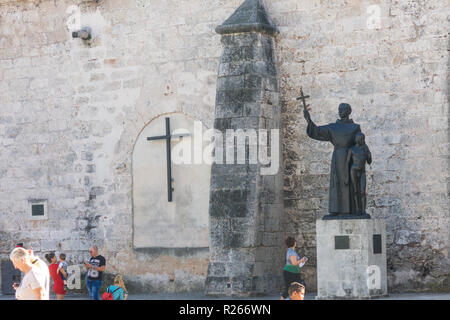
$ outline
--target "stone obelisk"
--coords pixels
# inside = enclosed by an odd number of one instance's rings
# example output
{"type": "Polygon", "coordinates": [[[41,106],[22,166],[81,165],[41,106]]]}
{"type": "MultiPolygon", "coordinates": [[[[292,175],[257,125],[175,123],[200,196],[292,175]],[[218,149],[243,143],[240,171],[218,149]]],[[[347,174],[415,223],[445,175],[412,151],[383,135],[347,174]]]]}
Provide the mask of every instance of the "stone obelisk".
{"type": "MultiPolygon", "coordinates": [[[[284,261],[282,184],[281,169],[274,175],[261,174],[262,164],[248,164],[248,153],[246,153],[246,164],[225,164],[213,163],[211,171],[210,213],[210,259],[206,284],[206,294],[212,296],[245,296],[258,295],[279,290],[281,283],[281,272],[284,261]]],[[[274,26],[270,23],[265,9],[259,0],[247,0],[221,25],[215,29],[221,36],[223,48],[218,75],[214,128],[225,134],[227,129],[257,130],[264,129],[269,131],[280,128],[280,115],[277,76],[273,39],[277,32],[274,26]]]]}

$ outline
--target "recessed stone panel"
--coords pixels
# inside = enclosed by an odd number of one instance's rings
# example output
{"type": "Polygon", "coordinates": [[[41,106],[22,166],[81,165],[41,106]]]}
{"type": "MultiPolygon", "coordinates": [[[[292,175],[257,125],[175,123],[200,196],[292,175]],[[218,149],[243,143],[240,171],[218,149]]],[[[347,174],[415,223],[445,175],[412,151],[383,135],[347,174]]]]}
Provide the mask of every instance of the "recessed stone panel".
{"type": "Polygon", "coordinates": [[[349,236],[335,236],[335,249],[337,250],[341,250],[350,249],[350,241],[349,236]]]}
{"type": "Polygon", "coordinates": [[[376,254],[381,254],[382,252],[382,235],[380,234],[374,234],[373,237],[373,253],[376,254]]]}
{"type": "MultiPolygon", "coordinates": [[[[194,145],[195,135],[199,132],[194,130],[194,120],[182,114],[172,114],[156,118],[143,129],[136,143],[133,154],[133,211],[134,218],[133,229],[134,233],[133,242],[135,248],[209,248],[208,215],[210,178],[210,166],[202,160],[199,164],[194,163],[194,145]],[[173,202],[168,201],[167,161],[166,140],[156,140],[148,141],[147,137],[161,136],[165,134],[165,117],[170,117],[171,134],[181,130],[189,132],[191,136],[180,139],[173,138],[171,144],[172,156],[173,202]],[[189,158],[191,162],[178,164],[183,152],[180,143],[189,143],[191,156],[189,158]]],[[[203,132],[207,129],[203,127],[203,132]]]]}

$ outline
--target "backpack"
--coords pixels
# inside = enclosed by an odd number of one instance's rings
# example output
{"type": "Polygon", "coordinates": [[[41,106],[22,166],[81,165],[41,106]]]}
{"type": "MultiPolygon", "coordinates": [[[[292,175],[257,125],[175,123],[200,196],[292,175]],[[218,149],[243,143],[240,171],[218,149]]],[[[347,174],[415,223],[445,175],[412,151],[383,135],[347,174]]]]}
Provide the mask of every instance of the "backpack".
{"type": "Polygon", "coordinates": [[[106,292],[104,292],[102,296],[102,300],[113,300],[113,293],[115,293],[118,289],[122,289],[120,287],[116,288],[112,293],[109,291],[110,287],[108,287],[106,292]]]}

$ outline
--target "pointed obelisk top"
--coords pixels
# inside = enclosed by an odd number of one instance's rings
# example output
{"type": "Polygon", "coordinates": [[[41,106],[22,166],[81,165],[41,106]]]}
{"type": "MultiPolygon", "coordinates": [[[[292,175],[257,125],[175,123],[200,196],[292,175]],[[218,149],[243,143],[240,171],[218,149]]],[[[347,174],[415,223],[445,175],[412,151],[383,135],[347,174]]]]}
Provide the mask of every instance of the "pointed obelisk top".
{"type": "Polygon", "coordinates": [[[264,32],[273,35],[279,31],[270,23],[268,16],[264,7],[260,0],[246,0],[224,23],[216,28],[216,32],[220,34],[245,33],[246,32],[264,32]]]}

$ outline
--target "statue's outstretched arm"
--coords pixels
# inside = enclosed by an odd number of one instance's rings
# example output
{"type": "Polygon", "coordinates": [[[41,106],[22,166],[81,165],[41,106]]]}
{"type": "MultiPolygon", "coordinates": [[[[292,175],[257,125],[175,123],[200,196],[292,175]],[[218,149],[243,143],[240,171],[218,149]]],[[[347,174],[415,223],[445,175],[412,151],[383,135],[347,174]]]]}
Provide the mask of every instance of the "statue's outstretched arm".
{"type": "Polygon", "coordinates": [[[323,141],[331,141],[331,134],[330,125],[318,126],[311,120],[309,122],[308,120],[307,132],[308,136],[313,139],[323,141]]]}

